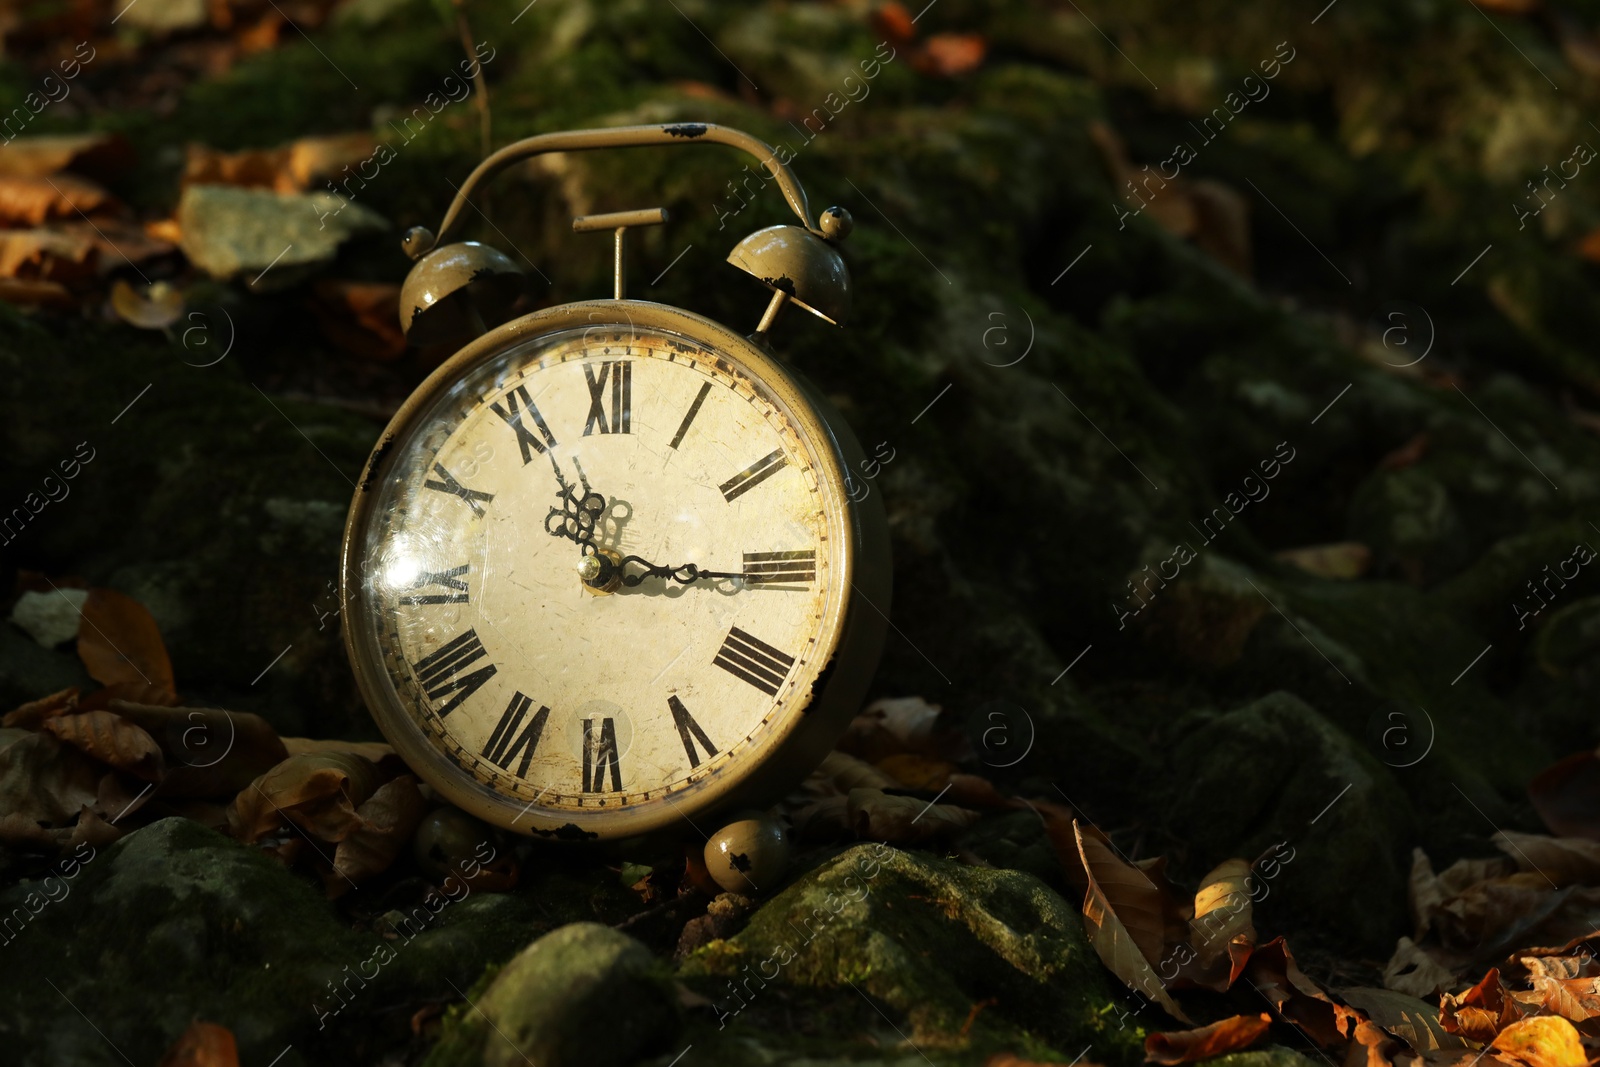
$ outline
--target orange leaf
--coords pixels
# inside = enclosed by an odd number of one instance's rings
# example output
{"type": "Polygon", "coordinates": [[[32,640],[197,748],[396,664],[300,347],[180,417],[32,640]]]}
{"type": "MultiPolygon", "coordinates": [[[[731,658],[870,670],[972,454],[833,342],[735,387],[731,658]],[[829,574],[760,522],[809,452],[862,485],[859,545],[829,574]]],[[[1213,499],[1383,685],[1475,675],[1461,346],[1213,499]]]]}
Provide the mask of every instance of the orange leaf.
{"type": "Polygon", "coordinates": [[[0,726],[34,729],[50,717],[67,713],[76,707],[79,690],[74,686],[21,705],[0,719],[0,726]]]}
{"type": "Polygon", "coordinates": [[[146,608],[129,597],[110,589],[92,588],[82,607],[77,647],[79,656],[91,677],[109,687],[119,687],[121,695],[143,692],[164,695],[166,700],[149,700],[150,703],[170,703],[176,693],[171,663],[155,621],[146,608]]]}
{"type": "Polygon", "coordinates": [[[973,34],[940,33],[928,38],[919,53],[913,59],[914,66],[921,72],[935,76],[952,77],[972,71],[982,64],[987,48],[984,36],[973,34]]]}
{"type": "Polygon", "coordinates": [[[0,224],[11,226],[38,226],[48,219],[74,217],[80,212],[88,214],[116,202],[108,192],[96,184],[85,179],[62,174],[51,177],[0,176],[0,224]]]}
{"type": "Polygon", "coordinates": [[[240,1067],[235,1037],[225,1026],[195,1020],[159,1060],[158,1067],[240,1067]]]}
{"type": "Polygon", "coordinates": [[[1271,1023],[1271,1017],[1264,1013],[1257,1016],[1236,1015],[1197,1029],[1149,1034],[1145,1040],[1146,1062],[1170,1065],[1186,1064],[1247,1048],[1265,1034],[1271,1023]]]}
{"type": "Polygon", "coordinates": [[[1092,830],[1086,835],[1074,819],[1073,831],[1089,885],[1082,908],[1086,933],[1104,964],[1124,983],[1161,1006],[1169,1015],[1186,1023],[1191,1022],[1161,985],[1152,964],[1163,955],[1165,923],[1160,891],[1146,875],[1114,854],[1106,841],[1092,830]],[[1119,913],[1124,909],[1134,927],[1130,928],[1119,913]]]}
{"type": "Polygon", "coordinates": [[[900,44],[911,41],[915,33],[915,24],[911,12],[897,0],[891,0],[876,9],[872,14],[871,20],[874,30],[893,43],[900,44]]]}
{"type": "Polygon", "coordinates": [[[146,730],[163,749],[167,769],[160,788],[162,798],[231,797],[289,755],[270,724],[255,714],[212,709],[148,705],[112,699],[109,709],[146,730]]]}
{"type": "Polygon", "coordinates": [[[355,754],[330,752],[296,756],[284,760],[241,791],[236,799],[237,837],[249,844],[291,822],[313,836],[325,842],[341,842],[364,824],[355,810],[373,794],[378,784],[379,770],[368,760],[355,754]]]}
{"type": "Polygon", "coordinates": [[[45,720],[41,728],[97,760],[147,781],[159,781],[165,767],[161,750],[150,734],[140,727],[108,711],[95,710],[77,714],[65,715],[45,720]]]}
{"type": "Polygon", "coordinates": [[[1221,992],[1229,988],[1242,971],[1257,938],[1252,919],[1251,868],[1247,860],[1229,859],[1202,878],[1202,887],[1195,895],[1194,916],[1190,924],[1190,942],[1196,949],[1191,967],[1185,970],[1185,976],[1196,983],[1221,992]]]}
{"type": "Polygon", "coordinates": [[[1349,1015],[1336,1007],[1324,991],[1300,971],[1284,939],[1280,937],[1253,950],[1246,967],[1249,981],[1282,1015],[1314,1041],[1323,1046],[1342,1045],[1348,1037],[1340,1023],[1349,1015]]]}
{"type": "Polygon", "coordinates": [[[1495,1038],[1491,1046],[1534,1067],[1586,1067],[1587,1059],[1578,1033],[1571,1022],[1564,1018],[1549,1016],[1540,1016],[1521,1020],[1510,1025],[1495,1038]]]}

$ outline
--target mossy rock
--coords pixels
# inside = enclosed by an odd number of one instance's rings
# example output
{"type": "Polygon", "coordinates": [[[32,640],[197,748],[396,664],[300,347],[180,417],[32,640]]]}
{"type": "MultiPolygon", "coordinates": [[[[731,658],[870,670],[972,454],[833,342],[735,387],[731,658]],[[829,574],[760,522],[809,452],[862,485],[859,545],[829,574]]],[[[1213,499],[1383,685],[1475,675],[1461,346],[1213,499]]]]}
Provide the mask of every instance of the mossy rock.
{"type": "Polygon", "coordinates": [[[974,868],[881,845],[855,845],[808,872],[758,910],[741,933],[698,950],[680,967],[679,978],[712,1000],[718,1024],[700,1023],[685,1037],[739,1063],[752,1058],[751,1045],[788,1049],[791,1055],[860,1054],[864,1034],[882,1031],[898,1056],[906,1040],[928,1055],[973,1061],[979,1053],[1007,1049],[1045,1060],[1092,1042],[1102,1063],[1134,1062],[1140,1034],[1134,1026],[1119,1027],[1122,1009],[1114,981],[1089,946],[1076,909],[1032,875],[1010,870],[974,868]],[[799,1005],[809,1012],[805,1032],[774,1043],[772,1030],[799,1005]]]}

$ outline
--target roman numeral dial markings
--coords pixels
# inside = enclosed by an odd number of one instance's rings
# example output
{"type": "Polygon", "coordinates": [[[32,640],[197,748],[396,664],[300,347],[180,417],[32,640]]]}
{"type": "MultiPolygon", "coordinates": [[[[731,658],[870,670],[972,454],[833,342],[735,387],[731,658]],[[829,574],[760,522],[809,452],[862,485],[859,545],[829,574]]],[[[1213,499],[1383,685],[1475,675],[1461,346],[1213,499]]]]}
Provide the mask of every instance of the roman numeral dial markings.
{"type": "Polygon", "coordinates": [[[787,463],[782,449],[777,449],[718,486],[727,501],[731,502],[782,469],[787,463]]]}
{"type": "Polygon", "coordinates": [[[594,719],[583,719],[584,738],[583,753],[583,792],[606,792],[604,784],[608,768],[611,776],[611,791],[619,791],[623,789],[620,771],[620,759],[614,722],[613,718],[605,717],[597,726],[594,719]]]}
{"type": "Polygon", "coordinates": [[[520,766],[515,773],[520,777],[526,777],[535,751],[549,716],[549,708],[542,705],[524,727],[523,722],[533,701],[519,691],[514,693],[482,752],[488,760],[510,773],[511,762],[521,755],[520,766]]]}
{"type": "Polygon", "coordinates": [[[426,480],[422,487],[458,496],[466,502],[475,514],[481,515],[485,513],[479,501],[486,503],[493,500],[493,494],[466,488],[446,470],[442,464],[434,463],[433,471],[439,476],[439,480],[426,480]]]}
{"type": "Polygon", "coordinates": [[[487,655],[474,629],[469,629],[418,662],[414,668],[417,680],[430,701],[447,700],[434,711],[441,718],[445,717],[486,683],[497,672],[493,663],[468,670],[487,655]]]}
{"type": "Polygon", "coordinates": [[[691,767],[698,767],[702,760],[696,748],[696,741],[704,749],[707,756],[715,755],[719,750],[676,695],[667,698],[674,722],[683,744],[691,767]]]}
{"type": "Polygon", "coordinates": [[[769,695],[776,695],[782,683],[795,662],[794,658],[734,626],[713,661],[714,664],[769,695]]]}
{"type": "Polygon", "coordinates": [[[541,414],[533,403],[525,386],[518,385],[503,397],[504,404],[498,401],[490,404],[491,410],[502,419],[515,431],[524,464],[529,463],[535,453],[544,453],[547,447],[554,447],[557,443],[541,414]],[[543,440],[530,431],[524,421],[525,416],[531,419],[542,435],[543,440]]]}
{"type": "Polygon", "coordinates": [[[459,603],[468,603],[468,586],[464,578],[471,564],[464,564],[441,572],[424,572],[411,587],[417,590],[437,585],[448,592],[416,593],[399,598],[398,604],[408,606],[459,603]]]}
{"type": "Polygon", "coordinates": [[[632,361],[617,360],[582,364],[590,396],[590,406],[583,435],[589,436],[596,432],[603,434],[631,433],[631,395],[632,361]],[[606,403],[608,381],[610,386],[609,418],[606,403]]]}
{"type": "Polygon", "coordinates": [[[813,582],[816,576],[815,564],[816,558],[815,549],[788,551],[748,553],[743,554],[743,580],[748,585],[775,584],[799,584],[813,582]]]}
{"type": "Polygon", "coordinates": [[[693,401],[669,444],[670,448],[676,450],[679,446],[701,408],[712,387],[712,382],[704,382],[693,401]]]}

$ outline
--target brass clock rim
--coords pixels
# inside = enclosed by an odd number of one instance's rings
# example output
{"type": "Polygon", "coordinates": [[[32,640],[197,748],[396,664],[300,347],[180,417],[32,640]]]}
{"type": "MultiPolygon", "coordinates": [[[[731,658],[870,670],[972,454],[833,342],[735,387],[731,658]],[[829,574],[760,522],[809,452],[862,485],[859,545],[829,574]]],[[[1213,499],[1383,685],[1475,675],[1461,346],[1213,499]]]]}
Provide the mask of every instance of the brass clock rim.
{"type": "Polygon", "coordinates": [[[340,599],[345,649],[363,699],[379,728],[405,762],[447,800],[486,821],[520,833],[568,839],[614,839],[665,831],[683,818],[734,803],[770,798],[776,785],[802,777],[837,738],[876,665],[885,627],[864,616],[863,601],[886,619],[887,608],[871,604],[859,585],[870,585],[886,606],[888,595],[887,544],[880,504],[865,508],[850,498],[845,477],[846,452],[855,444],[846,427],[835,428],[826,417],[827,402],[773,357],[728,327],[684,309],[649,301],[598,299],[543,308],[506,323],[463,346],[422,381],[394,414],[370,455],[347,517],[341,546],[340,599]],[[838,537],[839,609],[828,623],[825,657],[808,703],[792,710],[760,754],[752,753],[747,764],[694,783],[663,803],[632,811],[620,808],[544,815],[524,807],[471,777],[417,730],[403,708],[390,708],[384,686],[392,684],[380,664],[367,664],[358,645],[359,559],[378,481],[393,467],[392,447],[428,405],[472,368],[517,344],[565,329],[624,325],[679,333],[736,357],[780,401],[810,442],[818,464],[818,477],[838,508],[831,532],[838,537]],[[865,668],[866,677],[833,679],[836,667],[848,659],[854,674],[865,668]],[[863,554],[882,558],[863,575],[858,566],[863,554]]]}

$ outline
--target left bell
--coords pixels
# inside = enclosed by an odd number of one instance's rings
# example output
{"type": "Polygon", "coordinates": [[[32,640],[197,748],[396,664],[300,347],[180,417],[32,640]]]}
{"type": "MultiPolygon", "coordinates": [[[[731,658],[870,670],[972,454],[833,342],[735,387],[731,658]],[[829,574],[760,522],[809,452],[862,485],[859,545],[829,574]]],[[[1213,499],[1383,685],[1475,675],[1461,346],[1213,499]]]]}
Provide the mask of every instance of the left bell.
{"type": "Polygon", "coordinates": [[[471,241],[450,244],[422,255],[409,271],[400,295],[400,322],[408,341],[418,345],[458,344],[483,334],[508,319],[514,303],[525,287],[524,273],[507,255],[490,246],[471,241]]]}

